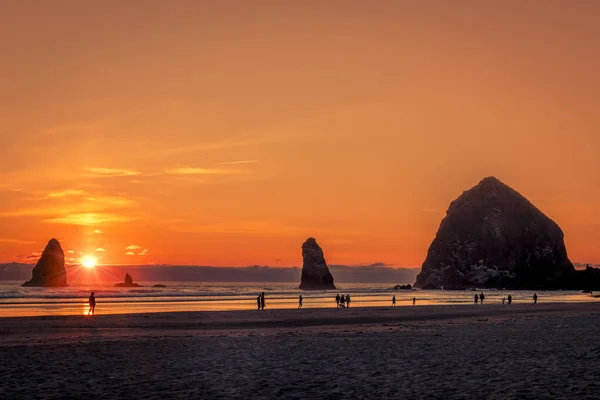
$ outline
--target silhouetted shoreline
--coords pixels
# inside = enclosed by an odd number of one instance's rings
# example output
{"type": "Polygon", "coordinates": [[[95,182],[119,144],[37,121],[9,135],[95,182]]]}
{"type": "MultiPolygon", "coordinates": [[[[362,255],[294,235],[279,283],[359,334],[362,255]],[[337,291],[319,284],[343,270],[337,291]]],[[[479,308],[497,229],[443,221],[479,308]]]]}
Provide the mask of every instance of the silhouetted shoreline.
{"type": "Polygon", "coordinates": [[[0,318],[0,361],[11,377],[0,388],[0,398],[59,398],[64,387],[74,397],[99,396],[114,397],[116,387],[128,393],[135,389],[136,397],[157,398],[168,391],[168,398],[181,399],[193,397],[235,399],[277,397],[284,392],[292,398],[333,398],[338,393],[351,393],[351,398],[425,398],[429,397],[507,399],[544,397],[591,398],[597,394],[597,371],[600,365],[597,349],[597,332],[600,327],[600,303],[574,304],[540,304],[432,306],[329,309],[162,313],[127,315],[0,318]]]}

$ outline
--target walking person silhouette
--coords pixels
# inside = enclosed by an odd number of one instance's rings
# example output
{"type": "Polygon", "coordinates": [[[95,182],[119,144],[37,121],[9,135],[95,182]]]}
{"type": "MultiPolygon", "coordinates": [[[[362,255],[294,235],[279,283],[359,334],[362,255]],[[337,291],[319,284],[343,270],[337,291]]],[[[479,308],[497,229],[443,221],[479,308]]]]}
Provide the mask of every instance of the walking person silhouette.
{"type": "Polygon", "coordinates": [[[94,315],[95,308],[96,304],[95,293],[93,292],[91,292],[91,294],[89,298],[89,308],[88,315],[94,315]]]}
{"type": "Polygon", "coordinates": [[[299,301],[298,308],[302,308],[303,306],[303,297],[301,294],[299,297],[299,301]]]}

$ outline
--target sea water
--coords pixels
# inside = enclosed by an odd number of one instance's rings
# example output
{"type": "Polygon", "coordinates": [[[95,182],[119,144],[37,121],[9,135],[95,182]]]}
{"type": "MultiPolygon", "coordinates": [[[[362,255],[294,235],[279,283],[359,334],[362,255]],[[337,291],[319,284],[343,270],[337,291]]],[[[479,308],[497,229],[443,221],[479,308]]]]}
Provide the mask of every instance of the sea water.
{"type": "MultiPolygon", "coordinates": [[[[318,308],[335,307],[336,294],[351,296],[351,307],[382,307],[391,306],[392,296],[396,296],[396,306],[412,306],[413,298],[416,298],[416,305],[444,305],[473,303],[475,293],[485,293],[485,304],[501,303],[502,298],[512,294],[513,303],[532,303],[533,291],[512,291],[490,290],[467,291],[421,290],[393,290],[389,284],[337,284],[338,290],[328,291],[300,291],[297,283],[169,283],[166,288],[153,288],[154,282],[140,282],[141,288],[118,288],[110,286],[72,286],[65,288],[43,288],[21,287],[21,282],[0,281],[0,317],[71,315],[87,315],[88,307],[87,300],[92,290],[96,293],[96,314],[118,314],[160,312],[248,310],[257,309],[256,296],[265,291],[266,309],[289,309],[298,307],[298,296],[303,295],[303,308],[318,308]]],[[[600,299],[577,291],[537,291],[538,302],[577,302],[600,301],[600,299]]]]}

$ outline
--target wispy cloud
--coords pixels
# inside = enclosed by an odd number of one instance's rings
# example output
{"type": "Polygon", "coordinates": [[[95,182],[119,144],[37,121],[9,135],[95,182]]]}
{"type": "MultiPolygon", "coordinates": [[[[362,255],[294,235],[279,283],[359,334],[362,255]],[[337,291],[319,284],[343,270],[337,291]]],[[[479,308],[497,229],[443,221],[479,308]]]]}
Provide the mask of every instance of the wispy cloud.
{"type": "Polygon", "coordinates": [[[138,255],[143,256],[144,256],[149,254],[149,250],[147,249],[142,250],[139,254],[138,252],[138,255]]]}
{"type": "Polygon", "coordinates": [[[257,163],[260,161],[258,160],[241,160],[237,161],[231,161],[215,163],[218,165],[231,165],[240,164],[257,163]]]}
{"type": "Polygon", "coordinates": [[[24,258],[27,260],[35,260],[39,259],[42,254],[41,250],[40,252],[34,252],[24,258]]]}
{"type": "Polygon", "coordinates": [[[237,174],[247,172],[245,171],[236,170],[220,169],[203,168],[189,167],[182,167],[180,168],[173,168],[166,171],[167,174],[182,175],[220,175],[237,174]]]}
{"type": "Polygon", "coordinates": [[[273,143],[279,141],[279,139],[272,137],[255,137],[257,138],[236,139],[238,140],[233,139],[216,142],[185,146],[165,150],[164,153],[170,155],[176,154],[191,153],[201,151],[222,149],[249,146],[266,143],[273,143]]]}
{"type": "Polygon", "coordinates": [[[95,252],[105,252],[107,251],[103,248],[97,248],[96,247],[95,252]]]}
{"type": "Polygon", "coordinates": [[[292,226],[289,226],[278,223],[267,221],[237,221],[233,222],[213,225],[200,225],[175,228],[173,229],[177,231],[193,233],[217,233],[240,234],[298,234],[311,231],[310,229],[292,226]]]}
{"type": "Polygon", "coordinates": [[[74,189],[68,189],[63,191],[53,192],[48,194],[47,198],[61,198],[75,196],[83,196],[88,195],[88,193],[82,190],[74,189]]]}
{"type": "Polygon", "coordinates": [[[97,229],[92,233],[96,234],[100,234],[104,233],[99,229],[97,229]]]}
{"type": "Polygon", "coordinates": [[[94,226],[113,223],[121,223],[128,222],[137,218],[131,216],[106,213],[80,213],[78,214],[69,214],[54,218],[45,219],[41,222],[47,223],[62,224],[88,226],[94,226]]]}
{"type": "Polygon", "coordinates": [[[93,177],[120,177],[135,176],[140,175],[140,172],[126,169],[95,167],[97,168],[86,168],[87,174],[84,176],[93,177]]]}
{"type": "Polygon", "coordinates": [[[13,244],[32,244],[36,242],[30,241],[17,239],[9,238],[0,238],[0,243],[13,244]]]}
{"type": "Polygon", "coordinates": [[[133,252],[126,252],[125,255],[131,256],[135,256],[135,253],[133,252]]]}
{"type": "Polygon", "coordinates": [[[101,125],[102,120],[95,120],[93,121],[80,122],[72,123],[67,123],[47,128],[33,135],[34,138],[38,138],[68,134],[79,134],[82,132],[93,130],[99,128],[101,125]]]}
{"type": "Polygon", "coordinates": [[[126,247],[125,250],[137,250],[142,249],[142,247],[138,245],[130,245],[126,247]]]}

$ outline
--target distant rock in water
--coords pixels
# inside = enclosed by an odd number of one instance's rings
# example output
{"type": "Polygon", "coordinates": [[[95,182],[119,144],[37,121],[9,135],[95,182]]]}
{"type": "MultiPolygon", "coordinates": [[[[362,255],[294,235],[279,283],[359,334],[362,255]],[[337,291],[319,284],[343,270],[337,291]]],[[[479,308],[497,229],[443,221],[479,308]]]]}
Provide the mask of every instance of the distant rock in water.
{"type": "Polygon", "coordinates": [[[22,286],[29,287],[67,287],[67,275],[64,262],[64,253],[58,240],[53,238],[48,243],[36,265],[32,271],[32,279],[24,283],[22,286]]]}
{"type": "Polygon", "coordinates": [[[409,284],[405,285],[398,285],[394,286],[393,290],[412,290],[412,286],[409,284]]]}
{"type": "Polygon", "coordinates": [[[575,270],[567,255],[563,233],[557,224],[545,215],[524,197],[494,177],[484,179],[475,187],[465,192],[451,204],[428,251],[428,255],[416,280],[415,287],[427,289],[502,288],[525,289],[550,289],[569,288],[575,284],[575,270]]]}
{"type": "Polygon", "coordinates": [[[142,287],[138,284],[133,282],[133,280],[131,276],[127,273],[126,273],[124,282],[115,284],[115,287],[142,287]]]}
{"type": "Polygon", "coordinates": [[[336,289],[333,278],[326,263],[321,247],[319,246],[314,238],[309,238],[302,246],[303,265],[301,277],[301,283],[299,288],[303,290],[323,290],[336,289]]]}
{"type": "Polygon", "coordinates": [[[167,286],[163,284],[156,284],[151,287],[155,288],[166,288],[167,286]]]}

